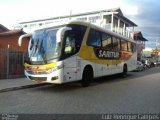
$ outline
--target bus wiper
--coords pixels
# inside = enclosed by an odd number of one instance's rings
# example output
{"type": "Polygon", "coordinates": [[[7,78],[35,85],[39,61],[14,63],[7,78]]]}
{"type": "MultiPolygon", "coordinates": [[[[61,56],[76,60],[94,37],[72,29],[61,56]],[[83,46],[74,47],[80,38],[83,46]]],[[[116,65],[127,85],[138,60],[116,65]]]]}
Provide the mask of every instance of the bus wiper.
{"type": "Polygon", "coordinates": [[[38,38],[36,45],[34,45],[34,49],[31,54],[31,56],[34,56],[36,53],[38,46],[39,40],[38,38]]]}
{"type": "Polygon", "coordinates": [[[43,45],[43,41],[42,39],[39,51],[42,56],[43,62],[46,63],[47,63],[46,57],[43,45]]]}

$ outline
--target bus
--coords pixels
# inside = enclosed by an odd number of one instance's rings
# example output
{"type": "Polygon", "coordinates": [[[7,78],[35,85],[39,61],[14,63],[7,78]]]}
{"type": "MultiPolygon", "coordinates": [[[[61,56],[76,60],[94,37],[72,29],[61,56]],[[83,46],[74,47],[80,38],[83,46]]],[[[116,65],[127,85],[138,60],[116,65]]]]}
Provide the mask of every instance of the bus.
{"type": "Polygon", "coordinates": [[[121,73],[124,77],[127,76],[127,72],[136,69],[137,59],[136,47],[136,43],[131,39],[115,33],[92,24],[87,22],[79,21],[70,21],[65,24],[57,26],[52,27],[48,27],[41,29],[35,30],[33,33],[20,36],[18,42],[20,47],[23,39],[27,37],[30,37],[28,48],[28,54],[24,64],[25,72],[26,77],[30,80],[39,82],[60,84],[75,81],[81,81],[81,86],[85,87],[89,86],[91,81],[95,78],[110,75],[121,73]]]}

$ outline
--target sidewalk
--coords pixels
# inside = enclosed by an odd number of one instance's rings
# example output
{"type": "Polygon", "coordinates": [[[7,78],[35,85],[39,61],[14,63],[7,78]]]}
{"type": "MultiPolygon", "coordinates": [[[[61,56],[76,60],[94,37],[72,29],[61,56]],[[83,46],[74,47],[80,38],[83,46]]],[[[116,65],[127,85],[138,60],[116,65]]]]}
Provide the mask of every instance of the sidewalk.
{"type": "Polygon", "coordinates": [[[0,79],[0,91],[7,90],[8,89],[12,90],[11,89],[23,88],[24,87],[25,88],[37,85],[41,85],[39,84],[35,84],[35,83],[31,81],[26,78],[18,78],[16,79],[0,79]]]}

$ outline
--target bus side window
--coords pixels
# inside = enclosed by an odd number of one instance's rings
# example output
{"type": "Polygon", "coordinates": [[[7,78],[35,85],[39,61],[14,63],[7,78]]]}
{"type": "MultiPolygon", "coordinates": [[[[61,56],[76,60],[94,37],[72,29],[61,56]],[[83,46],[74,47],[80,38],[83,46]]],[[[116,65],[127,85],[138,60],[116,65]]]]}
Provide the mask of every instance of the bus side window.
{"type": "Polygon", "coordinates": [[[101,46],[101,39],[100,32],[95,30],[91,29],[89,34],[87,44],[91,46],[101,46]]]}
{"type": "Polygon", "coordinates": [[[132,47],[131,42],[128,42],[128,51],[131,52],[132,52],[132,47]]]}
{"type": "Polygon", "coordinates": [[[66,39],[65,50],[64,50],[66,54],[69,54],[74,53],[75,49],[75,38],[71,36],[67,36],[66,39]]]}
{"type": "Polygon", "coordinates": [[[102,39],[102,47],[106,48],[107,49],[112,50],[112,41],[111,36],[105,33],[101,33],[102,39]]]}
{"type": "Polygon", "coordinates": [[[78,25],[67,25],[67,26],[72,28],[72,31],[68,32],[69,35],[73,37],[74,37],[75,43],[75,53],[79,52],[79,51],[81,47],[82,42],[84,38],[85,33],[87,28],[86,26],[78,25]]]}
{"type": "Polygon", "coordinates": [[[131,46],[132,52],[136,52],[136,44],[135,43],[131,43],[131,46]]]}
{"type": "Polygon", "coordinates": [[[121,47],[122,51],[127,51],[127,45],[128,47],[127,42],[127,41],[122,39],[121,40],[121,47]]]}
{"type": "Polygon", "coordinates": [[[115,37],[112,37],[113,45],[113,50],[116,51],[120,51],[120,39],[115,37]]]}

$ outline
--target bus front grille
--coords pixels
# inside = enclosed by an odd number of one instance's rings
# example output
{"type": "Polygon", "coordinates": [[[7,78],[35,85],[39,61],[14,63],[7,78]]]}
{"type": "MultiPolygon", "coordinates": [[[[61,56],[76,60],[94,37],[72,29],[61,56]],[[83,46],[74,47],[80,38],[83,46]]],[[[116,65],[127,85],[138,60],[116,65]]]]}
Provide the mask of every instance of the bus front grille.
{"type": "Polygon", "coordinates": [[[34,77],[30,76],[28,77],[32,80],[45,81],[47,80],[47,77],[34,77]]]}

